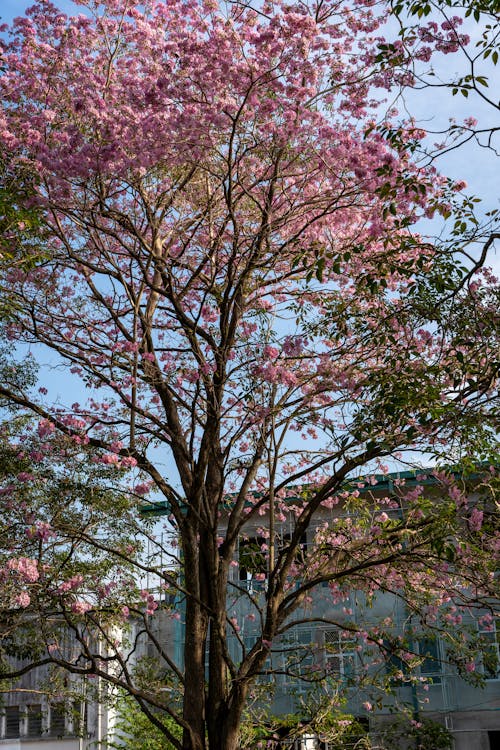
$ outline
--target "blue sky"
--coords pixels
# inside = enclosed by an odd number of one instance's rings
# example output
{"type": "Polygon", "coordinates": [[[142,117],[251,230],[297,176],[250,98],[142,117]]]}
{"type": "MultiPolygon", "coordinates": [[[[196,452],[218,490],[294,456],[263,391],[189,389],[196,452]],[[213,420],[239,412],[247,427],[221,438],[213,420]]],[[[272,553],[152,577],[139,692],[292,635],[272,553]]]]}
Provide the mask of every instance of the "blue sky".
{"type": "MultiPolygon", "coordinates": [[[[2,0],[1,4],[0,13],[3,22],[9,22],[16,16],[23,15],[25,9],[31,5],[31,2],[24,0],[2,0]]],[[[69,9],[72,3],[68,0],[58,0],[54,4],[64,10],[69,9]]]]}

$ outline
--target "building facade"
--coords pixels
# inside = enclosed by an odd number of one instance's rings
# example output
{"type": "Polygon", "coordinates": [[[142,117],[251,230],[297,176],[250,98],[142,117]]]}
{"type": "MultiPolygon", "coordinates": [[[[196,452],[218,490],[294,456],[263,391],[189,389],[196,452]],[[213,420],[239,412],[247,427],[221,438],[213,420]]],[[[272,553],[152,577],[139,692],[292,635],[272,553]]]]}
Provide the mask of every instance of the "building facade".
{"type": "Polygon", "coordinates": [[[89,750],[98,746],[108,731],[109,713],[105,708],[85,694],[85,682],[75,683],[71,693],[76,697],[58,700],[53,698],[49,699],[44,688],[46,676],[41,669],[36,669],[21,679],[14,690],[4,693],[0,710],[0,748],[7,750],[49,750],[53,748],[60,750],[89,750]]]}
{"type": "MultiPolygon", "coordinates": [[[[314,705],[310,698],[316,689],[320,700],[322,690],[334,692],[340,687],[339,702],[341,710],[367,725],[374,740],[384,723],[392,721],[400,706],[406,706],[415,723],[430,718],[446,728],[452,736],[455,750],[500,750],[500,620],[483,622],[480,610],[468,619],[466,614],[460,627],[472,632],[479,631],[485,642],[483,653],[477,664],[477,674],[481,675],[481,685],[470,683],[448,657],[446,639],[438,636],[429,638],[427,633],[419,633],[403,600],[391,594],[379,593],[368,600],[362,593],[354,591],[337,603],[326,584],[315,589],[302,613],[303,624],[298,624],[278,642],[272,644],[268,675],[263,674],[259,680],[266,688],[266,701],[269,706],[272,697],[272,713],[278,717],[307,711],[307,705],[314,705]],[[416,679],[411,683],[398,659],[382,648],[375,659],[352,634],[352,630],[343,630],[342,623],[348,622],[361,630],[368,630],[387,619],[391,620],[394,637],[410,637],[411,650],[418,665],[414,672],[416,679]],[[378,694],[375,688],[363,687],[363,676],[369,674],[387,677],[394,696],[378,694]],[[318,686],[314,685],[314,671],[321,675],[318,686]]],[[[232,570],[233,592],[229,592],[230,603],[229,617],[239,624],[239,631],[231,640],[232,657],[237,661],[243,649],[251,648],[256,639],[259,603],[266,585],[266,558],[267,540],[261,535],[267,518],[261,517],[246,526],[240,541],[238,563],[232,570]]],[[[370,488],[371,495],[391,493],[391,483],[402,478],[399,474],[378,478],[378,484],[370,488]]],[[[276,525],[277,538],[285,545],[293,530],[294,519],[290,517],[276,525]]],[[[331,511],[320,511],[312,527],[328,521],[329,513],[337,515],[343,512],[336,507],[331,511]]],[[[302,740],[302,748],[325,747],[315,739],[302,740]]],[[[407,489],[417,482],[414,473],[406,472],[404,478],[407,489]]],[[[312,537],[302,539],[304,549],[312,542],[312,537]]]]}

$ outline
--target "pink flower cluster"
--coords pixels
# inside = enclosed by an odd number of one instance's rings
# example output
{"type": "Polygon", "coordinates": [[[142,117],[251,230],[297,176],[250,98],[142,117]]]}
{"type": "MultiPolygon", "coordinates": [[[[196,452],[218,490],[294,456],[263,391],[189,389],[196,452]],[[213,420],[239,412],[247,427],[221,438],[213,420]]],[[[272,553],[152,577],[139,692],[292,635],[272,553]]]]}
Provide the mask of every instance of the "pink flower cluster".
{"type": "Polygon", "coordinates": [[[81,586],[84,580],[84,576],[80,574],[76,574],[59,585],[57,589],[57,593],[66,593],[69,591],[75,590],[81,586]]]}
{"type": "Polygon", "coordinates": [[[22,608],[24,608],[28,607],[31,601],[30,595],[25,591],[21,592],[15,596],[15,601],[16,605],[22,608]]]}
{"type": "Polygon", "coordinates": [[[25,557],[20,557],[18,558],[12,558],[7,561],[4,571],[8,573],[16,573],[23,581],[31,583],[38,581],[40,575],[37,561],[33,559],[25,557]]]}
{"type": "Polygon", "coordinates": [[[89,611],[93,607],[90,603],[81,600],[77,600],[71,604],[71,609],[73,613],[77,614],[82,615],[89,611]]]}
{"type": "Polygon", "coordinates": [[[38,538],[43,541],[47,541],[50,537],[55,536],[55,533],[50,524],[50,523],[42,521],[37,521],[34,525],[28,528],[26,532],[28,538],[38,538]]]}
{"type": "Polygon", "coordinates": [[[151,615],[155,612],[159,605],[155,598],[154,594],[151,593],[144,589],[145,590],[141,590],[141,597],[146,603],[146,611],[145,609],[147,615],[151,615]]]}

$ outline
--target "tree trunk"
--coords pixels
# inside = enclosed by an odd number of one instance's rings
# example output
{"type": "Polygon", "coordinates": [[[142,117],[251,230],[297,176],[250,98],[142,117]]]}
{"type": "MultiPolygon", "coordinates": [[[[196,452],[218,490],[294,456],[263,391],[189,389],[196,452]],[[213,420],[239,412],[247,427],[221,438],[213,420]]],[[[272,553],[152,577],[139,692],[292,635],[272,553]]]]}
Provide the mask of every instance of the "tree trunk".
{"type": "Polygon", "coordinates": [[[247,686],[233,686],[230,699],[225,705],[220,707],[217,722],[209,722],[209,750],[238,750],[241,718],[247,695],[248,690],[247,686]]]}
{"type": "Polygon", "coordinates": [[[198,543],[193,545],[185,545],[185,581],[186,589],[192,596],[187,595],[185,618],[184,673],[183,717],[190,728],[183,731],[183,750],[205,750],[205,656],[208,621],[207,613],[200,603],[200,576],[202,575],[198,549],[198,543]]]}
{"type": "Polygon", "coordinates": [[[209,747],[212,747],[214,739],[220,732],[220,727],[225,713],[227,693],[227,676],[224,667],[220,637],[215,631],[216,625],[212,620],[210,631],[210,649],[208,697],[207,728],[209,739],[209,747]]]}
{"type": "Polygon", "coordinates": [[[183,717],[190,727],[190,731],[185,730],[183,734],[183,750],[205,750],[205,665],[206,617],[201,613],[199,605],[188,599],[186,606],[185,657],[185,676],[183,710],[183,717]]]}

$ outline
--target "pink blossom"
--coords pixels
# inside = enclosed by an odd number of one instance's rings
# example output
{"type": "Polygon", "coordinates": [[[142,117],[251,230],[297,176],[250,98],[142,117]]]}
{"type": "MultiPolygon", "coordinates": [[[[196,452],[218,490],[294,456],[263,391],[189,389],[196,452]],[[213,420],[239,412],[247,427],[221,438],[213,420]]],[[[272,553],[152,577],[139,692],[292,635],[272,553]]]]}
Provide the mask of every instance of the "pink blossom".
{"type": "Polygon", "coordinates": [[[104,454],[100,459],[101,463],[111,465],[118,465],[120,462],[120,457],[115,453],[107,453],[109,454],[104,454]]]}
{"type": "Polygon", "coordinates": [[[34,475],[28,472],[20,472],[17,476],[18,481],[23,482],[33,481],[36,477],[34,475]]]}
{"type": "Polygon", "coordinates": [[[287,336],[283,343],[283,351],[286,355],[290,357],[294,357],[299,356],[302,352],[305,346],[305,342],[303,338],[299,336],[291,337],[293,336],[287,336]]]}
{"type": "Polygon", "coordinates": [[[484,513],[476,508],[473,509],[470,515],[468,523],[471,530],[478,532],[480,531],[482,526],[483,522],[484,513]]]}
{"type": "Polygon", "coordinates": [[[55,533],[50,524],[51,523],[40,521],[35,522],[35,532],[37,537],[43,541],[47,541],[50,537],[55,536],[55,533]]]}
{"type": "Polygon", "coordinates": [[[137,466],[137,461],[134,457],[130,456],[126,456],[121,459],[121,466],[126,468],[133,467],[137,466]]]}
{"type": "Polygon", "coordinates": [[[279,355],[279,350],[277,347],[269,346],[271,345],[266,345],[263,350],[263,356],[267,359],[276,359],[279,355]]]}
{"type": "Polygon", "coordinates": [[[36,560],[24,557],[12,558],[8,560],[6,566],[7,570],[15,572],[26,582],[36,582],[39,578],[38,564],[36,560]]]}
{"type": "Polygon", "coordinates": [[[40,438],[44,438],[49,436],[55,431],[55,427],[53,423],[52,423],[46,419],[42,419],[38,424],[37,432],[40,438]]]}
{"type": "Polygon", "coordinates": [[[203,306],[201,313],[202,318],[207,322],[213,322],[217,321],[219,317],[219,313],[217,309],[207,306],[203,306]]]}
{"type": "Polygon", "coordinates": [[[25,608],[29,606],[31,600],[29,594],[25,591],[21,592],[15,596],[15,603],[20,607],[25,608]]]}
{"type": "MultiPolygon", "coordinates": [[[[50,217],[44,262],[26,270],[18,262],[2,270],[2,288],[23,301],[10,328],[12,341],[44,341],[91,387],[112,395],[68,411],[57,403],[51,405],[54,423],[47,417],[26,437],[27,455],[36,439],[52,441],[61,476],[72,460],[83,470],[83,443],[108,446],[92,453],[98,456],[90,474],[135,467],[128,440],[145,459],[132,493],[141,496],[157,488],[169,498],[185,554],[188,540],[203,545],[211,572],[219,565],[238,565],[227,558],[248,515],[250,528],[261,515],[268,526],[272,498],[275,520],[291,530],[297,517],[306,523],[312,497],[332,523],[316,530],[317,546],[308,550],[306,562],[280,546],[277,583],[288,588],[286,598],[270,603],[291,612],[314,601],[294,585],[336,578],[325,591],[328,605],[342,607],[358,585],[369,601],[378,589],[433,591],[433,604],[454,597],[461,581],[451,579],[435,545],[436,563],[424,562],[426,525],[412,536],[422,487],[401,495],[405,514],[393,537],[385,540],[382,532],[391,506],[371,492],[378,454],[392,460],[395,445],[429,455],[458,424],[440,415],[453,409],[456,340],[414,305],[409,291],[416,278],[431,278],[439,247],[418,235],[417,221],[438,209],[445,212],[452,185],[411,155],[424,131],[389,110],[378,127],[379,101],[400,86],[410,84],[413,41],[421,61],[465,43],[457,16],[442,24],[422,22],[408,43],[380,44],[385,15],[368,0],[346,4],[256,3],[258,14],[244,3],[226,13],[214,0],[124,3],[119,0],[80,4],[97,6],[99,13],[69,19],[48,2],[38,2],[5,42],[5,75],[0,76],[2,148],[33,180],[33,205],[50,217]],[[227,544],[218,551],[187,533],[192,519],[215,537],[225,492],[238,496],[227,544]],[[404,399],[404,391],[421,381],[427,388],[394,414],[382,408],[378,390],[404,399]],[[342,484],[364,474],[357,491],[342,484]],[[387,49],[387,64],[376,63],[381,48],[387,49]],[[172,452],[178,469],[167,477],[172,452]],[[303,488],[287,488],[297,477],[303,488]],[[354,519],[358,497],[362,519],[354,519]],[[338,514],[325,512],[341,502],[338,514]]],[[[82,576],[60,573],[51,593],[76,614],[85,614],[92,605],[78,599],[89,586],[93,601],[109,595],[109,586],[82,576]]],[[[24,526],[33,526],[28,546],[46,556],[51,529],[8,493],[4,501],[24,526]]],[[[1,575],[9,589],[36,581],[43,569],[33,559],[12,557],[1,575]]],[[[152,592],[141,591],[140,610],[152,615],[159,607],[152,592]]],[[[466,517],[467,499],[454,487],[458,524],[466,517]]],[[[457,543],[457,578],[472,552],[457,543]]],[[[49,415],[49,406],[25,391],[32,408],[49,415]]],[[[483,282],[475,279],[460,294],[475,293],[479,304],[483,282]]],[[[484,523],[480,511],[470,513],[469,529],[479,531],[484,523]]],[[[200,606],[211,611],[204,587],[197,592],[200,606]]],[[[118,618],[131,614],[119,601],[112,609],[118,618]]],[[[489,335],[479,338],[486,368],[489,335]]],[[[136,556],[138,548],[122,546],[117,552],[136,556]]],[[[450,625],[457,625],[461,615],[450,612],[450,625]]],[[[381,633],[359,636],[371,644],[381,633]]],[[[254,573],[254,581],[266,581],[266,572],[254,573]]],[[[23,471],[18,482],[35,478],[23,471]]]]}
{"type": "Polygon", "coordinates": [[[150,491],[151,485],[148,481],[144,483],[140,483],[134,486],[133,491],[138,495],[144,495],[148,493],[150,491]]]}
{"type": "Polygon", "coordinates": [[[89,611],[92,605],[87,602],[80,600],[76,600],[78,601],[72,603],[71,608],[72,612],[82,615],[89,611]]]}
{"type": "Polygon", "coordinates": [[[58,590],[57,588],[58,593],[65,593],[72,590],[76,589],[82,585],[84,578],[82,574],[76,574],[65,581],[59,585],[58,590]]]}

